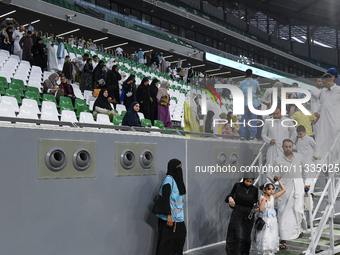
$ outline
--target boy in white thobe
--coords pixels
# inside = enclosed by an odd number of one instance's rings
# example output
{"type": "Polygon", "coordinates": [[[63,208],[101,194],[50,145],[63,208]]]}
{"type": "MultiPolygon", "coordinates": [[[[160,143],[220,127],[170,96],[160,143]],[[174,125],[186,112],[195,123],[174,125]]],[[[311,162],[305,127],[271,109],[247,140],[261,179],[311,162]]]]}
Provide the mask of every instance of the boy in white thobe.
{"type": "Polygon", "coordinates": [[[317,144],[313,138],[307,135],[306,134],[306,129],[305,127],[301,125],[302,126],[298,126],[297,130],[298,138],[296,145],[297,152],[301,154],[304,158],[307,167],[309,171],[308,170],[309,182],[311,186],[310,191],[312,194],[313,192],[315,183],[314,183],[316,176],[317,171],[316,167],[318,163],[315,161],[321,159],[318,155],[319,155],[318,145],[317,144]]]}

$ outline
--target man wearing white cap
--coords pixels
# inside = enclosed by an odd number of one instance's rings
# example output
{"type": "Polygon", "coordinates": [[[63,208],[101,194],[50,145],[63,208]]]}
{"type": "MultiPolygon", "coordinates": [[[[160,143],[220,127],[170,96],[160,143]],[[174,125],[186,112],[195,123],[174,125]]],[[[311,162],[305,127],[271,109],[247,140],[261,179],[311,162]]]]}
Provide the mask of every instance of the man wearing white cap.
{"type": "Polygon", "coordinates": [[[14,48],[13,52],[14,54],[19,56],[21,61],[22,57],[22,50],[19,43],[22,37],[23,37],[24,31],[24,27],[21,25],[19,28],[19,30],[15,30],[12,35],[12,39],[14,40],[14,48]]]}

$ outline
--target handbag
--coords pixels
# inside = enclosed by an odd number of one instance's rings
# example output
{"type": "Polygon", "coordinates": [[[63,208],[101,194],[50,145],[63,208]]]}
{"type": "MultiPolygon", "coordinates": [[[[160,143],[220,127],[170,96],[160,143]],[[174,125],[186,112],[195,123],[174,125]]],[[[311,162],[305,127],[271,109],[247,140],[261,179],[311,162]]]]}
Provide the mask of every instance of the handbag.
{"type": "Polygon", "coordinates": [[[185,70],[181,70],[179,73],[180,76],[183,77],[186,75],[184,71],[185,70]]]}
{"type": "MultiPolygon", "coordinates": [[[[154,198],[153,200],[154,204],[152,209],[152,213],[157,214],[167,215],[169,213],[166,211],[167,205],[169,202],[169,200],[165,199],[164,198],[160,193],[160,191],[163,185],[163,183],[166,177],[163,180],[158,193],[154,198]]],[[[172,186],[173,184],[173,179],[172,181],[172,186]]],[[[172,193],[172,190],[171,191],[172,193]]]]}
{"type": "Polygon", "coordinates": [[[261,218],[263,217],[258,217],[255,223],[255,228],[260,231],[263,230],[263,229],[266,224],[266,222],[261,218]]]}
{"type": "MultiPolygon", "coordinates": [[[[163,101],[161,103],[162,106],[167,106],[167,102],[163,101]]],[[[167,100],[168,100],[168,96],[167,95],[160,97],[164,99],[167,100]]]]}

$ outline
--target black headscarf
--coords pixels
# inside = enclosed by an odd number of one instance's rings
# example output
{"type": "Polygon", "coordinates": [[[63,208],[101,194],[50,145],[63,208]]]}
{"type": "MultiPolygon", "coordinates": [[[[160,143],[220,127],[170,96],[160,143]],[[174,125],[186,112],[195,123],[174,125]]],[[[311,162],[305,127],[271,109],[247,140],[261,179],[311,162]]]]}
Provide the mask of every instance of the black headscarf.
{"type": "Polygon", "coordinates": [[[140,119],[138,115],[138,112],[134,110],[134,106],[139,103],[135,101],[131,103],[130,107],[124,116],[122,121],[122,125],[131,126],[138,126],[142,127],[140,119]]]}
{"type": "Polygon", "coordinates": [[[205,133],[213,133],[212,127],[212,123],[211,121],[212,117],[216,114],[213,111],[209,110],[207,114],[207,117],[205,123],[205,133]]]}
{"type": "Polygon", "coordinates": [[[227,115],[227,120],[230,125],[231,121],[232,115],[231,117],[232,113],[230,110],[227,115]]]}
{"type": "Polygon", "coordinates": [[[168,166],[167,175],[171,175],[174,179],[176,183],[179,190],[180,195],[182,195],[186,194],[186,190],[185,185],[183,179],[183,175],[182,168],[177,166],[181,165],[181,161],[177,159],[172,159],[168,162],[168,166]]]}
{"type": "Polygon", "coordinates": [[[108,90],[104,89],[101,89],[97,99],[96,100],[93,107],[95,108],[97,106],[104,109],[111,110],[112,110],[112,108],[108,100],[108,97],[104,97],[103,93],[108,90]]]}

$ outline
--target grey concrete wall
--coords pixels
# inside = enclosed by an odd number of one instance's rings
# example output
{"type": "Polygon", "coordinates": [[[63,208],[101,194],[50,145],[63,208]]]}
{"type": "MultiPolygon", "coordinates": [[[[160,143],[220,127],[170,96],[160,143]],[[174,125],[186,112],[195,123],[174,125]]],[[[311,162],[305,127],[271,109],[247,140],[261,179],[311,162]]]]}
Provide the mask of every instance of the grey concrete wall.
{"type": "Polygon", "coordinates": [[[195,175],[194,165],[211,165],[215,164],[214,147],[239,148],[240,164],[249,164],[251,152],[249,148],[259,148],[261,143],[253,143],[224,140],[220,141],[209,139],[187,139],[153,135],[131,135],[127,132],[83,131],[74,130],[70,131],[58,130],[0,127],[1,140],[0,155],[0,216],[2,224],[0,230],[0,254],[24,254],[50,255],[61,254],[83,255],[132,254],[154,254],[156,245],[157,231],[157,218],[151,212],[153,198],[156,194],[165,175],[168,161],[175,157],[182,161],[185,181],[187,186],[187,194],[185,198],[185,215],[188,232],[185,250],[191,249],[220,241],[225,239],[230,210],[223,200],[237,179],[195,175]],[[89,178],[41,180],[37,179],[39,138],[65,140],[96,141],[96,178],[89,178]],[[157,175],[115,177],[115,141],[138,143],[157,143],[157,175]]]}

